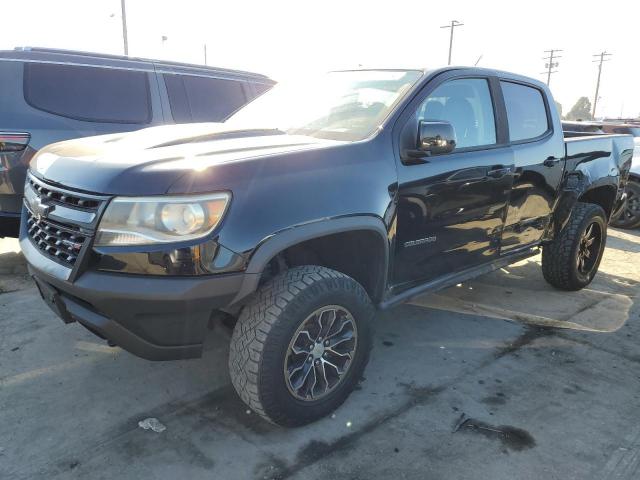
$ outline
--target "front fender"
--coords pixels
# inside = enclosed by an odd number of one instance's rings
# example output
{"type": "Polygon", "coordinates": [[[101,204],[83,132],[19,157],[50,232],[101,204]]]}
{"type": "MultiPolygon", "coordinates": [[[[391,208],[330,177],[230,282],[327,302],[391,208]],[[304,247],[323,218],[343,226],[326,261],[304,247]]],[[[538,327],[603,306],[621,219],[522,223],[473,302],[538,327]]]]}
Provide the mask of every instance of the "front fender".
{"type": "Polygon", "coordinates": [[[266,238],[255,248],[250,257],[245,272],[245,279],[239,292],[231,303],[237,304],[257,289],[263,273],[268,263],[279,253],[292,246],[312,239],[335,234],[353,231],[371,231],[378,235],[384,248],[383,261],[383,273],[382,286],[386,285],[389,266],[389,247],[388,232],[382,219],[373,215],[354,215],[317,221],[299,225],[283,230],[266,238]]]}

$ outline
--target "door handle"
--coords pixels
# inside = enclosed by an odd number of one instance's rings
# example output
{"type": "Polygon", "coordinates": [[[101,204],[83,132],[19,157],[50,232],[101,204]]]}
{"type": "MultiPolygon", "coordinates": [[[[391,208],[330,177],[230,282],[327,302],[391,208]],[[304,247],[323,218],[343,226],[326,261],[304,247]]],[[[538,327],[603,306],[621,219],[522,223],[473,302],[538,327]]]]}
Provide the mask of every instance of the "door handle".
{"type": "Polygon", "coordinates": [[[511,171],[511,167],[495,166],[488,170],[487,175],[488,177],[495,178],[500,178],[510,173],[511,171]]]}
{"type": "Polygon", "coordinates": [[[543,162],[544,166],[551,167],[552,167],[559,163],[561,159],[553,156],[550,156],[543,162]]]}

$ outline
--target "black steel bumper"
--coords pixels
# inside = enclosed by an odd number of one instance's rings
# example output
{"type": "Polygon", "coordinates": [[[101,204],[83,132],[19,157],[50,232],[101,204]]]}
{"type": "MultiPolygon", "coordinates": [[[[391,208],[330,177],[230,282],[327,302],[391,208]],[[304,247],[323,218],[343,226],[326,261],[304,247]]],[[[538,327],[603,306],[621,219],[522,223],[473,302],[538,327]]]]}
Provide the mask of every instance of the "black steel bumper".
{"type": "Polygon", "coordinates": [[[29,270],[37,284],[43,298],[55,313],[67,323],[76,321],[101,337],[140,357],[151,360],[167,360],[200,357],[208,321],[213,311],[231,304],[241,288],[247,274],[240,273],[187,277],[160,277],[105,273],[88,270],[72,282],[64,279],[66,275],[58,270],[67,268],[48,259],[26,238],[21,238],[21,247],[28,263],[29,270]]]}

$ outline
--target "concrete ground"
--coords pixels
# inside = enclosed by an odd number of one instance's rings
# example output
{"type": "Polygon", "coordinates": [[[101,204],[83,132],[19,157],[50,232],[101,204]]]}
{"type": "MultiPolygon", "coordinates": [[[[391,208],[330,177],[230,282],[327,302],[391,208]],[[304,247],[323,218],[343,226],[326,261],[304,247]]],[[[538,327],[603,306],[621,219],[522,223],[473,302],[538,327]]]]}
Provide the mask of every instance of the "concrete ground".
{"type": "Polygon", "coordinates": [[[574,293],[558,293],[543,282],[537,257],[440,293],[423,297],[378,316],[373,356],[359,388],[334,415],[304,428],[287,430],[271,426],[249,412],[234,393],[227,374],[227,339],[223,330],[211,332],[203,359],[162,363],[150,363],[108,346],[77,325],[64,326],[47,308],[26,275],[15,241],[0,241],[0,373],[0,478],[5,479],[114,479],[286,479],[338,478],[343,479],[640,479],[640,344],[638,288],[640,280],[640,232],[611,231],[600,273],[589,289],[574,293]],[[167,428],[161,433],[138,428],[139,420],[154,416],[167,428]]]}

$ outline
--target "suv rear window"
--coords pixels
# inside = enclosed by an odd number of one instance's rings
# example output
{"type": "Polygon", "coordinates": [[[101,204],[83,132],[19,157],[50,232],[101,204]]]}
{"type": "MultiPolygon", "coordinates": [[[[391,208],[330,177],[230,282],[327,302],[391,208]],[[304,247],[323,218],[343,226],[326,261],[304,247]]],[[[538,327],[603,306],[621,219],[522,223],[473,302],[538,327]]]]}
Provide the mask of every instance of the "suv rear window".
{"type": "Polygon", "coordinates": [[[233,80],[174,74],[163,74],[166,86],[173,118],[176,123],[203,122],[218,122],[224,120],[248,101],[244,91],[243,82],[233,80]]]}
{"type": "Polygon", "coordinates": [[[28,104],[37,109],[68,118],[93,122],[140,124],[150,123],[151,118],[150,99],[147,73],[143,72],[106,68],[37,63],[26,63],[24,67],[24,97],[28,104]]]}
{"type": "Polygon", "coordinates": [[[549,128],[546,108],[542,92],[536,88],[520,84],[504,81],[500,81],[506,106],[509,128],[510,141],[518,141],[536,138],[545,133],[549,128]]]}

